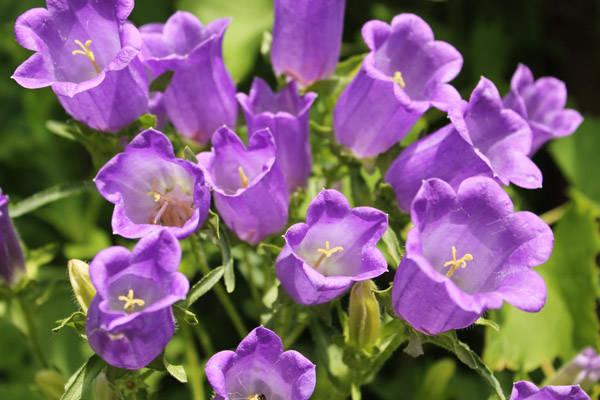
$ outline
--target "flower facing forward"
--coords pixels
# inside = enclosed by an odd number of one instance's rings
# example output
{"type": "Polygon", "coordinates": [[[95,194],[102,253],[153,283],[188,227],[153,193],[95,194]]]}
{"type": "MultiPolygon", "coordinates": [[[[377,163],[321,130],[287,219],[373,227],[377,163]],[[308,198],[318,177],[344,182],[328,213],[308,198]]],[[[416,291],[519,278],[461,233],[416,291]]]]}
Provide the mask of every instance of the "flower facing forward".
{"type": "Polygon", "coordinates": [[[288,188],[292,191],[298,187],[304,187],[311,172],[312,164],[309,136],[309,119],[310,109],[316,97],[315,93],[310,92],[302,96],[298,92],[297,85],[293,82],[287,85],[284,89],[277,93],[273,93],[267,83],[259,78],[255,78],[249,95],[238,93],[238,99],[244,111],[249,132],[255,132],[268,127],[273,135],[277,148],[277,159],[288,184],[288,188]]]}
{"type": "Polygon", "coordinates": [[[540,389],[537,386],[530,382],[524,381],[514,383],[510,399],[511,400],[590,400],[590,397],[578,386],[547,386],[540,389]]]}
{"type": "Polygon", "coordinates": [[[445,110],[452,104],[460,100],[460,96],[456,90],[448,84],[460,71],[463,62],[462,57],[456,49],[447,43],[434,40],[434,34],[424,20],[413,14],[402,14],[394,18],[391,25],[376,20],[368,22],[363,28],[362,35],[371,52],[366,57],[358,74],[338,99],[334,112],[334,130],[337,141],[351,150],[359,158],[373,157],[387,150],[405,136],[416,122],[431,105],[445,110]]]}
{"type": "Polygon", "coordinates": [[[305,87],[317,81],[329,77],[334,71],[339,57],[342,39],[345,0],[274,0],[274,7],[275,12],[271,56],[272,65],[277,75],[286,75],[297,81],[301,86],[305,87]]]}
{"type": "Polygon", "coordinates": [[[551,253],[553,242],[552,230],[537,216],[529,212],[514,212],[510,198],[494,180],[484,177],[472,177],[462,182],[456,191],[447,183],[439,179],[429,179],[424,182],[412,205],[411,217],[414,227],[409,231],[406,244],[406,253],[396,273],[392,295],[395,312],[419,331],[432,335],[455,329],[465,328],[475,322],[485,310],[500,308],[504,300],[525,311],[536,312],[543,307],[546,297],[545,281],[531,268],[545,262],[551,253]]]}
{"type": "Polygon", "coordinates": [[[0,191],[0,280],[10,285],[15,283],[24,272],[25,268],[25,259],[18,235],[8,212],[9,198],[0,191]]]}
{"type": "Polygon", "coordinates": [[[138,242],[132,252],[122,247],[111,247],[98,253],[90,265],[90,276],[97,293],[92,302],[88,311],[86,331],[90,345],[94,351],[112,366],[133,370],[143,368],[162,352],[174,333],[175,326],[173,313],[171,307],[174,303],[185,298],[190,284],[184,275],[177,272],[181,257],[181,250],[177,240],[167,229],[146,236],[138,242]]]}
{"type": "Polygon", "coordinates": [[[531,70],[521,63],[517,68],[512,78],[510,91],[504,99],[505,106],[515,111],[528,121],[533,134],[533,139],[530,154],[534,153],[545,143],[554,138],[568,136],[576,130],[583,120],[582,116],[575,110],[565,108],[567,97],[567,91],[565,83],[553,77],[542,77],[535,81],[531,70]]]}
{"type": "Polygon", "coordinates": [[[168,70],[174,73],[163,97],[164,106],[170,120],[179,132],[203,144],[209,143],[213,132],[222,125],[234,126],[237,118],[238,107],[235,96],[235,85],[223,62],[222,51],[223,36],[229,24],[228,19],[219,19],[205,26],[192,14],[185,12],[177,12],[164,24],[151,24],[143,26],[141,30],[144,45],[140,55],[154,78],[168,70]]]}
{"type": "Polygon", "coordinates": [[[142,43],[139,31],[127,19],[134,6],[134,0],[47,0],[47,8],[37,8],[27,11],[17,19],[15,26],[16,39],[22,47],[36,52],[17,69],[12,77],[22,86],[32,89],[50,86],[67,112],[76,119],[95,129],[104,131],[115,132],[131,123],[148,109],[148,84],[143,65],[138,58],[142,43]]]}
{"type": "Polygon", "coordinates": [[[356,282],[371,279],[387,272],[387,263],[380,251],[375,247],[387,228],[387,215],[379,210],[368,207],[351,208],[343,195],[335,190],[322,190],[311,203],[307,211],[306,222],[293,225],[284,236],[286,243],[276,262],[276,274],[285,289],[296,302],[305,305],[314,305],[328,302],[343,294],[356,282]]]}
{"type": "Polygon", "coordinates": [[[528,156],[531,146],[532,135],[527,122],[514,111],[504,108],[499,94],[492,81],[482,78],[473,92],[468,103],[464,103],[452,110],[449,115],[452,123],[414,143],[401,153],[386,173],[385,180],[393,186],[400,208],[406,211],[410,210],[411,203],[425,178],[439,178],[447,182],[455,189],[465,178],[482,175],[495,178],[504,185],[511,183],[521,187],[532,189],[542,187],[542,173],[528,156]]]}
{"type": "Polygon", "coordinates": [[[257,327],[244,338],[235,351],[222,351],[209,358],[205,368],[206,376],[215,393],[214,400],[306,400],[310,398],[314,390],[316,382],[315,365],[301,354],[292,350],[283,352],[283,345],[281,339],[272,331],[262,327],[257,327]]]}
{"type": "Polygon", "coordinates": [[[284,176],[276,161],[276,147],[273,137],[267,128],[251,134],[247,148],[238,136],[227,127],[222,127],[212,137],[212,151],[198,154],[199,167],[204,171],[208,183],[213,190],[216,208],[226,225],[242,240],[255,245],[269,235],[282,231],[287,223],[289,194],[284,176]]]}
{"type": "Polygon", "coordinates": [[[165,135],[158,131],[151,129],[141,133],[120,153],[107,162],[98,173],[95,179],[96,186],[103,197],[115,205],[112,221],[113,233],[129,238],[139,238],[158,230],[167,229],[180,239],[187,237],[197,230],[206,219],[210,203],[210,192],[204,181],[204,175],[198,166],[186,160],[176,158],[171,144],[165,135]]]}

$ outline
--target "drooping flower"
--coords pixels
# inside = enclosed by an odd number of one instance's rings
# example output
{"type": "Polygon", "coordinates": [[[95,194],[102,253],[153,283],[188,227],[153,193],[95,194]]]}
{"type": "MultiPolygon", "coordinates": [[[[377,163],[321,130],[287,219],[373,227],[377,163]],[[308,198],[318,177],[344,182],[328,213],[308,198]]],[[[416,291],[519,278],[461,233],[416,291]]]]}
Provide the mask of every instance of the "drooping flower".
{"type": "Polygon", "coordinates": [[[341,95],[334,110],[334,131],[338,142],[347,147],[359,158],[373,157],[387,150],[405,136],[416,122],[432,105],[445,110],[460,99],[458,92],[448,84],[460,71],[463,61],[462,57],[456,49],[447,43],[434,40],[434,36],[429,26],[418,16],[411,14],[401,14],[394,18],[391,25],[375,20],[369,22],[363,27],[362,35],[371,52],[367,55],[358,74],[341,95]]]}
{"type": "Polygon", "coordinates": [[[235,85],[223,62],[222,51],[223,36],[229,24],[229,19],[219,19],[205,26],[193,15],[187,12],[177,12],[164,24],[152,24],[141,27],[141,31],[144,45],[141,55],[143,61],[149,68],[153,78],[167,71],[173,71],[172,78],[164,93],[163,100],[169,119],[180,133],[203,144],[209,143],[213,132],[222,125],[235,126],[238,109],[235,85]]]}
{"type": "Polygon", "coordinates": [[[375,246],[387,229],[387,215],[379,210],[368,207],[351,208],[343,195],[335,190],[323,190],[312,201],[307,211],[306,223],[298,223],[289,228],[284,237],[286,243],[276,261],[276,273],[283,287],[297,303],[305,305],[314,305],[328,302],[343,294],[356,282],[372,279],[387,271],[387,264],[384,257],[375,246]]]}
{"type": "Polygon", "coordinates": [[[546,297],[545,281],[531,268],[546,262],[552,250],[553,236],[551,229],[535,214],[528,212],[514,212],[510,198],[494,180],[486,177],[472,177],[463,181],[456,191],[447,183],[439,179],[429,179],[424,182],[412,205],[411,217],[414,227],[409,231],[406,244],[406,253],[396,273],[392,294],[395,312],[419,331],[432,335],[455,329],[465,328],[475,322],[486,310],[500,308],[504,300],[516,307],[528,312],[537,312],[543,307],[546,297]]]}
{"type": "Polygon", "coordinates": [[[9,198],[0,191],[0,280],[10,285],[15,283],[25,271],[25,259],[18,235],[13,224],[8,211],[9,198]]]}
{"type": "Polygon", "coordinates": [[[514,383],[512,392],[509,400],[590,400],[590,397],[578,386],[547,386],[540,389],[531,382],[523,381],[514,383]]]}
{"type": "Polygon", "coordinates": [[[505,106],[515,111],[527,120],[532,131],[533,137],[530,154],[534,153],[545,143],[554,138],[567,136],[573,133],[583,121],[582,116],[576,110],[564,108],[568,97],[565,83],[553,77],[542,77],[535,81],[531,70],[526,66],[520,63],[512,78],[510,91],[504,99],[505,106]]]}
{"type": "Polygon", "coordinates": [[[268,127],[274,137],[277,148],[277,159],[288,184],[288,188],[292,191],[298,187],[304,187],[311,172],[312,163],[309,136],[309,119],[310,109],[316,97],[315,93],[310,92],[302,96],[298,95],[297,85],[293,81],[278,93],[273,93],[267,83],[259,78],[255,78],[249,95],[238,93],[238,99],[244,111],[249,132],[255,132],[268,127]]]}
{"type": "Polygon", "coordinates": [[[47,0],[47,8],[35,8],[26,12],[17,19],[15,26],[16,40],[22,47],[36,52],[16,69],[13,77],[21,86],[32,89],[50,86],[67,112],[75,119],[95,129],[111,132],[116,132],[134,121],[148,109],[148,84],[144,68],[138,57],[142,42],[139,32],[127,19],[134,6],[134,0],[106,0],[102,1],[80,0],[47,0]]]}
{"type": "Polygon", "coordinates": [[[452,110],[449,115],[452,123],[414,143],[402,152],[390,167],[384,179],[393,186],[400,208],[407,211],[423,180],[430,178],[440,178],[456,189],[463,180],[471,176],[486,176],[495,178],[504,185],[511,183],[524,188],[539,188],[542,184],[542,173],[528,156],[531,146],[531,131],[526,121],[515,112],[504,108],[499,94],[492,81],[482,78],[474,90],[468,103],[464,103],[452,110]]]}
{"type": "Polygon", "coordinates": [[[286,75],[297,81],[301,86],[305,87],[317,81],[328,77],[333,73],[339,58],[342,39],[345,4],[345,0],[275,0],[274,5],[275,13],[271,54],[271,61],[276,75],[286,75]]]}
{"type": "Polygon", "coordinates": [[[102,167],[95,179],[97,189],[104,198],[115,205],[112,221],[113,233],[129,238],[140,238],[158,230],[167,229],[180,239],[187,237],[196,231],[205,222],[210,204],[210,192],[204,181],[204,176],[200,168],[192,162],[175,157],[171,143],[161,132],[149,129],[136,136],[122,153],[117,154],[102,167]]]}
{"type": "Polygon", "coordinates": [[[314,364],[300,353],[293,350],[283,351],[282,341],[276,333],[264,327],[258,327],[248,334],[237,347],[236,351],[222,351],[212,356],[206,364],[205,371],[207,378],[215,393],[214,400],[236,400],[240,399],[263,400],[306,400],[310,398],[314,390],[316,382],[316,368],[314,364]]]}
{"type": "Polygon", "coordinates": [[[132,251],[122,247],[111,247],[98,253],[90,265],[90,274],[92,282],[97,291],[88,311],[86,331],[89,342],[93,350],[112,366],[133,370],[145,367],[162,352],[174,333],[174,318],[171,306],[176,302],[185,298],[189,287],[188,279],[177,271],[181,258],[181,251],[178,240],[167,230],[152,233],[140,240],[132,251]]]}
{"type": "Polygon", "coordinates": [[[223,127],[215,132],[212,139],[212,151],[198,154],[199,167],[204,171],[207,182],[213,189],[216,208],[226,225],[242,240],[255,245],[267,236],[282,231],[287,222],[289,194],[283,173],[276,162],[276,148],[273,137],[267,128],[251,134],[247,148],[238,136],[227,127],[223,127]]]}

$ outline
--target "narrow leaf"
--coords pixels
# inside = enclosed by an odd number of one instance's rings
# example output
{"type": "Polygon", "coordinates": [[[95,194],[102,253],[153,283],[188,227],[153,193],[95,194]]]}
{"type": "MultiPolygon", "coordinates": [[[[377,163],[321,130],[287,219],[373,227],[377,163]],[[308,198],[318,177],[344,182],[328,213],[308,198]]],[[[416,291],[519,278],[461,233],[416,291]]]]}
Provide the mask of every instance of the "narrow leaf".
{"type": "Polygon", "coordinates": [[[20,217],[38,209],[48,204],[73,196],[80,194],[92,188],[93,184],[88,181],[58,185],[37,193],[25,199],[13,204],[10,209],[10,213],[11,217],[16,218],[20,217]]]}
{"type": "Polygon", "coordinates": [[[203,276],[201,280],[194,285],[191,289],[188,295],[187,303],[188,307],[195,303],[197,300],[211,290],[219,281],[222,278],[225,271],[225,266],[220,266],[214,269],[213,269],[207,274],[203,276]]]}
{"type": "Polygon", "coordinates": [[[169,363],[166,359],[167,358],[163,358],[163,362],[165,367],[167,371],[171,376],[177,380],[182,383],[187,383],[188,381],[187,375],[185,370],[183,366],[181,365],[173,365],[169,363]]]}
{"type": "Polygon", "coordinates": [[[79,400],[88,399],[89,395],[88,391],[91,390],[91,386],[94,379],[101,371],[105,367],[105,363],[97,355],[93,355],[72,375],[65,386],[65,391],[60,400],[79,400]]]}

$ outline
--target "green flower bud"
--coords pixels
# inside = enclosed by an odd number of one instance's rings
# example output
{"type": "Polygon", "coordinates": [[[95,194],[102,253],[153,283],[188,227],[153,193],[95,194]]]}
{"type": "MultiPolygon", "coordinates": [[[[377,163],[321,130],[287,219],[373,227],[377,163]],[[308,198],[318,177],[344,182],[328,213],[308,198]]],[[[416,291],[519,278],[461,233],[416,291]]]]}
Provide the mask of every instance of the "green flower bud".
{"type": "Polygon", "coordinates": [[[64,388],[66,381],[62,375],[54,370],[48,369],[44,369],[36,372],[34,379],[36,384],[40,390],[45,396],[48,400],[59,400],[64,392],[64,388]]]}
{"type": "Polygon", "coordinates": [[[371,281],[363,281],[354,285],[351,291],[349,305],[348,338],[349,344],[356,348],[369,351],[375,343],[379,335],[381,324],[380,306],[373,292],[377,289],[375,284],[371,281]]]}
{"type": "Polygon", "coordinates": [[[73,259],[68,262],[69,276],[72,288],[78,302],[85,313],[86,313],[91,302],[96,293],[95,289],[91,282],[89,274],[89,265],[81,260],[73,259]]]}

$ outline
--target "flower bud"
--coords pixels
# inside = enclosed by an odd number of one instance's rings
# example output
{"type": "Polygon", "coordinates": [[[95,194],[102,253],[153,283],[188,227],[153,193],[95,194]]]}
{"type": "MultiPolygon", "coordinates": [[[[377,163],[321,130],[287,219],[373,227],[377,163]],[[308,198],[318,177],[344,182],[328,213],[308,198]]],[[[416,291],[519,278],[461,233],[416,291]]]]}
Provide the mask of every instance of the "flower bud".
{"type": "Polygon", "coordinates": [[[64,387],[66,382],[64,378],[61,374],[54,370],[48,369],[43,369],[36,373],[34,378],[37,386],[47,399],[54,400],[59,400],[64,392],[64,387]]]}
{"type": "Polygon", "coordinates": [[[18,235],[14,227],[8,212],[8,205],[9,201],[8,196],[2,194],[0,189],[0,281],[4,281],[10,285],[15,284],[23,274],[25,269],[25,259],[18,235]]]}
{"type": "Polygon", "coordinates": [[[375,343],[379,335],[381,323],[379,304],[373,292],[377,286],[371,281],[364,281],[355,284],[351,290],[349,308],[349,335],[348,339],[350,344],[358,349],[370,350],[375,343]]]}
{"type": "Polygon", "coordinates": [[[96,293],[95,289],[91,282],[89,274],[89,265],[81,260],[73,259],[68,262],[69,278],[76,298],[82,309],[86,313],[91,302],[96,293]]]}

